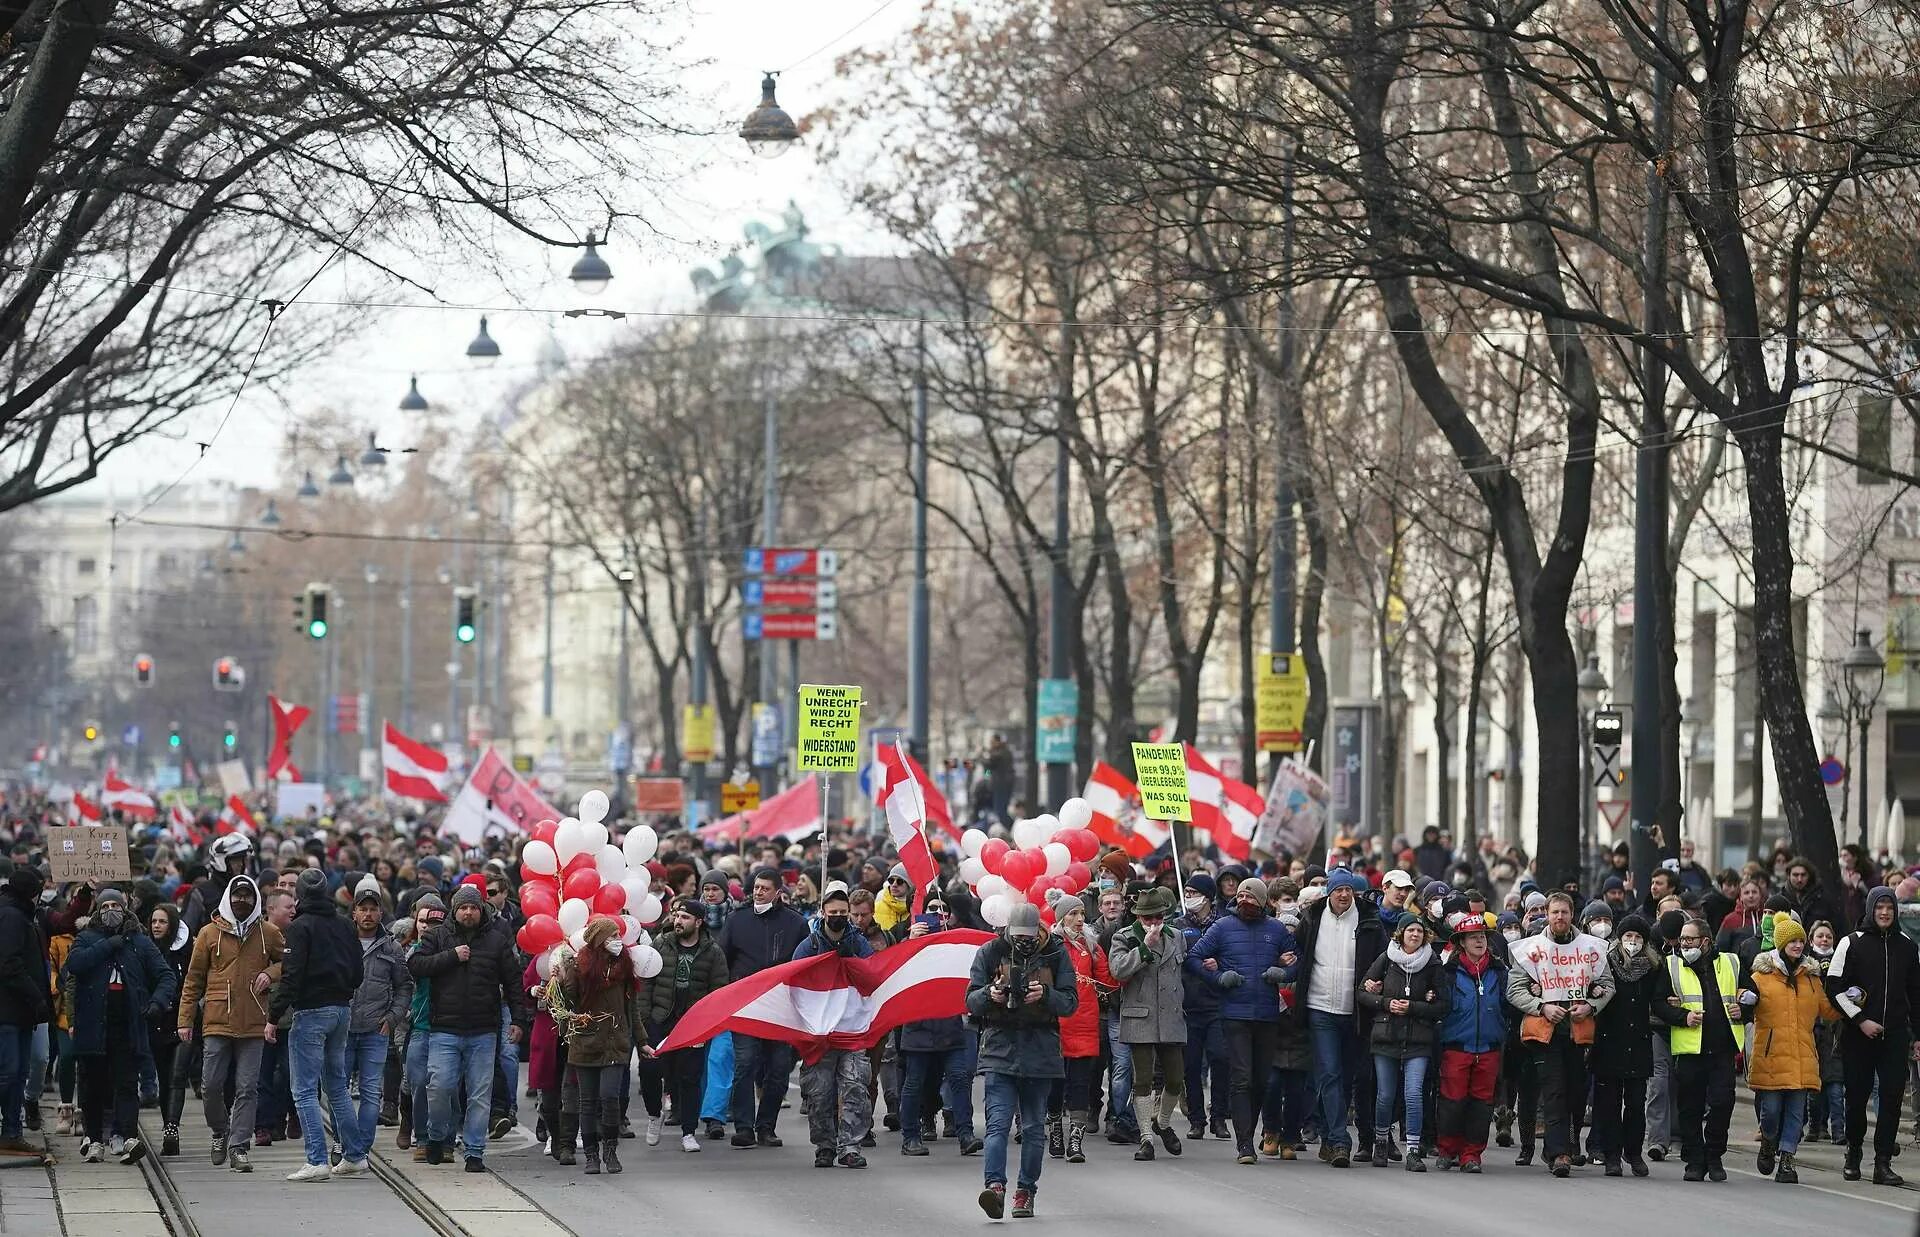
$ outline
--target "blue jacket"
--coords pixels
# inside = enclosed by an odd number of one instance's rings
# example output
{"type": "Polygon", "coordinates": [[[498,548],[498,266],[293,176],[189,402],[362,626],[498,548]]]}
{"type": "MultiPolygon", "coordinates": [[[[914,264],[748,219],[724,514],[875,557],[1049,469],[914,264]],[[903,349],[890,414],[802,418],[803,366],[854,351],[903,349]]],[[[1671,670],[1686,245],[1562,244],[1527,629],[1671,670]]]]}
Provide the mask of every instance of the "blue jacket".
{"type": "Polygon", "coordinates": [[[1206,931],[1219,918],[1217,914],[1202,922],[1196,922],[1188,915],[1179,916],[1173,922],[1180,930],[1184,939],[1186,954],[1183,978],[1185,985],[1184,1011],[1190,1020],[1209,1021],[1219,1016],[1222,998],[1221,993],[1210,983],[1208,974],[1194,962],[1193,953],[1206,931]]]}
{"type": "Polygon", "coordinates": [[[824,929],[816,925],[795,949],[792,956],[794,961],[836,952],[845,957],[864,958],[872,956],[874,952],[872,945],[865,935],[850,925],[838,943],[834,943],[826,936],[824,929]]]}
{"type": "Polygon", "coordinates": [[[149,1058],[148,1010],[172,1007],[177,990],[176,977],[147,931],[134,920],[136,930],[111,936],[91,927],[79,934],[67,956],[63,973],[71,983],[73,1002],[73,1050],[76,1055],[95,1055],[132,1048],[137,1059],[149,1058]],[[109,1000],[115,997],[108,984],[117,968],[122,986],[116,997],[124,1002],[123,1010],[130,1043],[107,1043],[106,1025],[109,1000]]]}
{"type": "Polygon", "coordinates": [[[1478,1054],[1497,1050],[1505,1044],[1507,1031],[1505,993],[1507,968],[1499,958],[1489,952],[1487,969],[1476,980],[1461,964],[1462,958],[1457,952],[1445,963],[1444,972],[1451,986],[1451,1003],[1441,1025],[1439,1039],[1442,1046],[1478,1054]]]}
{"type": "Polygon", "coordinates": [[[1293,979],[1295,966],[1280,963],[1281,954],[1297,953],[1297,944],[1290,930],[1269,916],[1251,924],[1235,914],[1223,914],[1205,931],[1186,962],[1221,994],[1220,1016],[1230,1019],[1279,1022],[1281,1012],[1277,988],[1262,977],[1269,967],[1281,966],[1287,983],[1293,979]],[[1237,973],[1243,982],[1230,990],[1220,983],[1222,974],[1237,973]],[[1217,970],[1208,971],[1199,965],[1209,959],[1217,962],[1217,970]]]}

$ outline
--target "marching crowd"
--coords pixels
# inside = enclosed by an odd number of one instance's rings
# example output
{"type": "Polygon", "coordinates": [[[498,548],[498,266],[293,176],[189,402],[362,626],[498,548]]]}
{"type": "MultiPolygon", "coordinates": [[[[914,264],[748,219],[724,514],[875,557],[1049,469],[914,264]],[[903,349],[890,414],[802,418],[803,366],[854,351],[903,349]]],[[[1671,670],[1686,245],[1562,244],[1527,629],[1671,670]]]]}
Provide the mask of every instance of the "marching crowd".
{"type": "MultiPolygon", "coordinates": [[[[1829,895],[1802,859],[1709,874],[1686,853],[1637,891],[1620,853],[1585,882],[1537,886],[1517,851],[1455,850],[1432,828],[1418,845],[1336,844],[1325,867],[1281,856],[1250,867],[1198,852],[1101,855],[1088,890],[1021,902],[974,956],[963,1012],[906,1024],[869,1049],[833,1049],[800,1068],[800,1101],[817,1167],[862,1169],[883,1136],[912,1158],[943,1142],[982,1161],[986,1214],[1032,1216],[1045,1161],[1081,1164],[1101,1138],[1145,1162],[1219,1140],[1242,1166],[1314,1155],[1328,1166],[1478,1173],[1495,1145],[1561,1179],[1588,1165],[1617,1178],[1674,1160],[1686,1181],[1720,1182],[1741,1075],[1761,1126],[1760,1172],[1793,1185],[1800,1146],[1814,1139],[1844,1145],[1844,1176],[1896,1187],[1902,1105],[1920,1055],[1920,961],[1901,910],[1920,901],[1920,879],[1847,855],[1848,888],[1829,895]]],[[[668,834],[648,870],[666,905],[644,969],[620,921],[595,917],[564,947],[532,958],[518,950],[519,839],[466,847],[425,823],[368,814],[180,845],[149,829],[126,882],[50,885],[44,864],[48,830],[24,815],[0,823],[0,1152],[32,1153],[42,1123],[80,1138],[83,1161],[175,1155],[189,1091],[203,1107],[214,1164],[250,1173],[250,1148],[299,1139],[302,1183],[362,1173],[381,1130],[414,1159],[484,1172],[488,1145],[521,1124],[521,1096],[545,1153],[592,1176],[622,1172],[621,1141],[775,1149],[796,1059],[790,1044],[737,1032],[662,1053],[654,1050],[701,997],[781,963],[827,952],[862,958],[929,934],[985,927],[976,897],[949,869],[918,911],[905,867],[863,833],[839,829],[828,841],[707,854],[689,834],[668,834]]]]}

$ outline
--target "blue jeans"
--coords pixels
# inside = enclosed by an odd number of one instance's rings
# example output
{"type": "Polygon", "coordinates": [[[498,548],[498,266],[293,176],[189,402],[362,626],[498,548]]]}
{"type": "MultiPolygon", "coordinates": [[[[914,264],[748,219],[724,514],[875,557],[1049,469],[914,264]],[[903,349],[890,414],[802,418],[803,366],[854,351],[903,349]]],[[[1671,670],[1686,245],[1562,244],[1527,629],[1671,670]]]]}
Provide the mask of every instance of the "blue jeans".
{"type": "Polygon", "coordinates": [[[414,1027],[410,1033],[403,1066],[402,1085],[411,1100],[411,1132],[413,1141],[423,1144],[428,1141],[429,1095],[430,1070],[428,1050],[430,1031],[414,1027]]]}
{"type": "MultiPolygon", "coordinates": [[[[1353,1016],[1308,1008],[1307,1023],[1312,1052],[1313,1069],[1317,1082],[1317,1112],[1324,1146],[1351,1150],[1348,1122],[1348,1109],[1353,1081],[1364,1057],[1353,1016]]],[[[1361,1130],[1364,1141],[1372,1132],[1369,1127],[1361,1130]]]]}
{"type": "Polygon", "coordinates": [[[919,1142],[922,1124],[933,1118],[943,1099],[953,1112],[954,1132],[962,1141],[974,1136],[971,1096],[971,1073],[967,1053],[960,1049],[945,1051],[905,1051],[901,1053],[900,1119],[903,1142],[919,1142]]]}
{"type": "Polygon", "coordinates": [[[1829,1141],[1838,1142],[1844,1138],[1845,1114],[1844,1082],[1836,1081],[1822,1085],[1821,1089],[1808,1092],[1809,1102],[1807,1127],[1815,1137],[1825,1136],[1829,1141]]]}
{"type": "Polygon", "coordinates": [[[350,1021],[349,1007],[342,1005],[294,1011],[289,1038],[288,1054],[295,1107],[299,1115],[306,1158],[309,1165],[328,1164],[328,1140],[320,1106],[322,1088],[336,1123],[347,1126],[354,1112],[348,1092],[346,1056],[350,1021]]]}
{"type": "Polygon", "coordinates": [[[1382,1055],[1374,1055],[1376,1090],[1374,1116],[1374,1137],[1382,1140],[1389,1136],[1397,1101],[1404,1091],[1405,1117],[1404,1133],[1410,1152],[1418,1147],[1424,1130],[1425,1080],[1430,1058],[1422,1055],[1400,1060],[1382,1055]]]}
{"type": "Polygon", "coordinates": [[[32,1028],[29,1060],[22,1100],[37,1099],[42,1093],[50,1060],[50,1024],[42,1022],[32,1028]]]}
{"type": "Polygon", "coordinates": [[[1800,1090],[1758,1090],[1753,1093],[1762,1137],[1775,1143],[1779,1152],[1787,1154],[1796,1154],[1803,1134],[1807,1103],[1807,1092],[1800,1090]]]}
{"type": "Polygon", "coordinates": [[[350,1129],[342,1130],[343,1124],[336,1114],[336,1129],[341,1131],[340,1138],[344,1157],[355,1161],[364,1160],[373,1146],[384,1089],[386,1061],[389,1049],[389,1037],[376,1028],[372,1031],[350,1034],[347,1053],[349,1074],[358,1081],[358,1109],[350,1129]]]}
{"type": "Polygon", "coordinates": [[[508,1031],[512,1024],[508,1008],[502,1005],[500,1032],[497,1054],[495,1088],[492,1107],[498,1113],[512,1117],[517,1116],[519,1062],[518,1045],[509,1038],[508,1031]]]}
{"type": "Polygon", "coordinates": [[[1306,1071],[1276,1068],[1271,1070],[1262,1111],[1262,1128],[1265,1135],[1278,1138],[1285,1145],[1297,1145],[1303,1142],[1302,1126],[1310,1114],[1311,1093],[1306,1071]]]}
{"type": "Polygon", "coordinates": [[[1036,1187],[1046,1153],[1046,1104],[1054,1079],[1022,1077],[990,1072],[985,1075],[986,1124],[984,1178],[986,1185],[1005,1185],[1007,1152],[1012,1122],[1017,1108],[1023,1132],[1018,1187],[1036,1187]]]}
{"type": "Polygon", "coordinates": [[[1108,1119],[1115,1127],[1131,1128],[1134,1123],[1131,1106],[1134,1077],[1131,1045],[1120,1040],[1119,1017],[1117,1012],[1107,1016],[1105,1028],[1111,1056],[1111,1085],[1108,1100],[1108,1119]]]}
{"type": "Polygon", "coordinates": [[[1230,1117],[1228,1089],[1229,1071],[1224,1020],[1217,1014],[1205,1016],[1188,1015],[1184,1070],[1186,1115],[1194,1128],[1207,1126],[1209,1115],[1223,1120],[1230,1117]]]}
{"type": "Polygon", "coordinates": [[[429,1140],[445,1148],[453,1140],[453,1103],[464,1085],[466,1098],[461,1136],[467,1158],[483,1159],[488,1135],[488,1123],[498,1031],[471,1033],[429,1031],[428,1054],[429,1084],[429,1140]]]}
{"type": "Polygon", "coordinates": [[[19,1138],[24,1134],[24,1100],[33,1042],[33,1027],[6,1025],[0,1027],[0,1137],[19,1138]]]}
{"type": "Polygon", "coordinates": [[[730,1032],[722,1032],[709,1041],[706,1060],[706,1076],[700,1111],[702,1119],[723,1123],[729,1120],[731,1115],[730,1103],[734,1069],[733,1039],[730,1032]]]}

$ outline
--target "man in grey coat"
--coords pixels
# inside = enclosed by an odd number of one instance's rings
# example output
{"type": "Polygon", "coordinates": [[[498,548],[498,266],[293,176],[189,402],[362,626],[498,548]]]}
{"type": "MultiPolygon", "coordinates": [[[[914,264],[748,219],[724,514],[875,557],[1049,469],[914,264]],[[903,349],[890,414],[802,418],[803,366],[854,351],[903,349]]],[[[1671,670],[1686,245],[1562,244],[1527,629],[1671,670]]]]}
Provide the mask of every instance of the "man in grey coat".
{"type": "Polygon", "coordinates": [[[375,1135],[382,1101],[386,1060],[395,1031],[407,1025],[414,982],[399,942],[381,925],[383,902],[378,880],[369,874],[356,887],[352,917],[362,956],[362,978],[350,1004],[347,1060],[349,1081],[357,1079],[358,1108],[349,1122],[336,1119],[336,1132],[341,1144],[342,1159],[334,1175],[353,1175],[364,1170],[375,1135]]]}
{"type": "Polygon", "coordinates": [[[1157,886],[1140,894],[1135,901],[1133,921],[1113,934],[1108,962],[1114,979],[1121,984],[1118,1027],[1121,1041],[1131,1046],[1135,1068],[1133,1102],[1140,1133],[1136,1161],[1151,1161],[1156,1156],[1151,1137],[1158,1135],[1170,1155],[1178,1156],[1182,1149],[1171,1119],[1183,1093],[1186,1034],[1184,966],[1185,944],[1183,935],[1164,926],[1175,909],[1173,892],[1157,886]],[[1149,1089],[1157,1075],[1160,1081],[1157,1091],[1149,1089]]]}

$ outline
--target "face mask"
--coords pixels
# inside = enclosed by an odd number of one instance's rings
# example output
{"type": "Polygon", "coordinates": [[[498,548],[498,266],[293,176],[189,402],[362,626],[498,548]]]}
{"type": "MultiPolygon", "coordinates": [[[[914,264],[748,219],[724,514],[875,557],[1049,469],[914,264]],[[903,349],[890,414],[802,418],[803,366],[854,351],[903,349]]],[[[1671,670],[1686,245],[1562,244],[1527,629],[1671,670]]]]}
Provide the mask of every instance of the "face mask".
{"type": "Polygon", "coordinates": [[[1823,958],[1830,957],[1833,952],[1832,947],[1816,945],[1812,947],[1813,953],[1818,957],[1823,958]]]}
{"type": "Polygon", "coordinates": [[[1522,933],[1516,929],[1503,929],[1503,937],[1510,942],[1518,942],[1522,937],[1522,933]]]}
{"type": "Polygon", "coordinates": [[[1038,938],[1030,936],[1014,936],[1009,938],[1009,942],[1012,952],[1023,957],[1028,956],[1037,951],[1039,944],[1038,938]]]}
{"type": "Polygon", "coordinates": [[[1606,940],[1611,936],[1612,926],[1610,922],[1603,920],[1592,923],[1587,930],[1589,934],[1599,939],[1606,940]]]}
{"type": "Polygon", "coordinates": [[[1203,909],[1206,904],[1206,899],[1197,896],[1186,898],[1183,903],[1184,909],[1191,914],[1196,914],[1203,909]]]}
{"type": "Polygon", "coordinates": [[[1264,911],[1256,904],[1245,902],[1236,902],[1236,913],[1242,920],[1252,922],[1257,921],[1264,917],[1264,911]]]}
{"type": "Polygon", "coordinates": [[[823,921],[828,931],[835,933],[843,933],[847,928],[850,921],[849,916],[826,916],[823,921]]]}
{"type": "Polygon", "coordinates": [[[769,912],[775,904],[774,902],[768,902],[766,903],[755,903],[753,907],[755,914],[764,914],[769,912]]]}
{"type": "Polygon", "coordinates": [[[125,912],[116,908],[109,908],[99,912],[93,917],[94,923],[102,932],[111,935],[119,932],[124,925],[126,919],[125,912]]]}
{"type": "Polygon", "coordinates": [[[605,947],[608,953],[617,957],[624,951],[625,945],[618,937],[611,937],[605,942],[605,947]]]}
{"type": "Polygon", "coordinates": [[[1625,940],[1620,943],[1623,955],[1630,958],[1638,955],[1643,947],[1641,942],[1634,940],[1625,940]]]}
{"type": "Polygon", "coordinates": [[[1700,958],[1702,953],[1701,949],[1694,947],[1688,947],[1681,950],[1681,955],[1684,961],[1690,965],[1696,963],[1700,958]]]}

